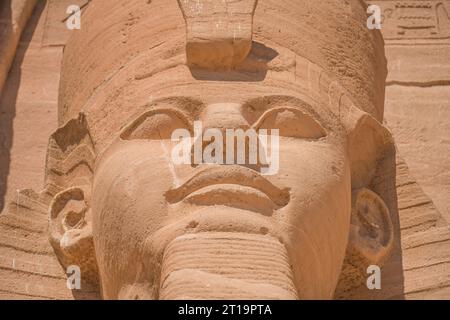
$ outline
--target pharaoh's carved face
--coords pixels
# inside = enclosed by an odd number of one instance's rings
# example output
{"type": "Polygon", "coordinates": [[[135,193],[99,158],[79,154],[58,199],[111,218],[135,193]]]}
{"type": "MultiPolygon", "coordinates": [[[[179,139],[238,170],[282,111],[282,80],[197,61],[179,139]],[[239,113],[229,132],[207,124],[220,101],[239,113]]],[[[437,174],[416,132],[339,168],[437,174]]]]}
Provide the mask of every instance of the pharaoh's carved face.
{"type": "MultiPolygon", "coordinates": [[[[379,146],[392,145],[389,135],[380,123],[363,110],[376,114],[374,107],[355,106],[351,100],[376,104],[370,99],[353,99],[347,95],[366,96],[358,81],[374,78],[365,74],[350,86],[350,94],[342,89],[336,77],[285,47],[252,41],[252,23],[256,0],[216,2],[220,9],[210,6],[196,6],[197,2],[179,1],[187,27],[186,61],[180,61],[175,49],[147,52],[133,68],[131,63],[114,75],[119,81],[105,81],[104,90],[88,101],[80,134],[89,138],[88,121],[97,147],[103,148],[97,156],[89,194],[71,189],[56,196],[52,206],[51,241],[63,264],[77,261],[86,254],[87,269],[98,271],[103,297],[107,299],[228,299],[290,299],[333,298],[347,250],[361,261],[380,261],[392,243],[392,230],[387,209],[380,198],[368,189],[381,154],[379,146]],[[279,144],[257,145],[257,157],[266,152],[276,163],[267,174],[265,161],[253,162],[249,144],[242,150],[226,137],[226,131],[234,129],[264,131],[270,134],[279,133],[279,144]],[[181,141],[173,141],[173,133],[179,130],[197,135],[197,122],[201,122],[200,154],[222,155],[226,162],[213,164],[199,163],[197,137],[184,146],[195,155],[192,163],[181,163],[174,158],[181,141]],[[81,207],[77,216],[82,221],[67,229],[60,226],[73,211],[73,207],[81,207]],[[223,12],[241,12],[241,15],[225,14],[229,23],[220,24],[215,21],[219,9],[223,12]],[[81,240],[91,248],[85,254],[78,251],[81,240]],[[114,134],[122,126],[121,134],[110,144],[108,133],[114,134]],[[244,153],[244,163],[237,161],[239,151],[244,153]],[[136,120],[125,120],[134,112],[136,120]],[[218,140],[216,134],[222,134],[223,140],[218,140]],[[142,76],[135,75],[145,69],[142,76]]],[[[74,155],[68,154],[72,161],[61,160],[56,169],[72,164],[74,155]]],[[[76,120],[65,127],[72,138],[76,120]]],[[[64,129],[55,136],[65,144],[64,129]]],[[[63,156],[73,150],[61,149],[63,156]]]]}
{"type": "MultiPolygon", "coordinates": [[[[319,105],[297,92],[291,92],[287,95],[270,95],[278,89],[246,83],[241,85],[205,83],[178,89],[188,91],[191,97],[163,99],[149,107],[149,111],[127,127],[122,135],[100,158],[97,165],[92,194],[94,239],[105,298],[161,298],[200,297],[199,289],[205,297],[219,297],[214,292],[232,289],[235,297],[331,298],[339,275],[346,249],[350,223],[351,203],[351,188],[349,162],[345,135],[340,123],[325,106],[319,105]],[[279,171],[272,175],[262,175],[259,166],[231,165],[176,165],[171,157],[175,142],[170,140],[173,130],[193,127],[193,120],[202,121],[203,128],[234,129],[279,129],[279,171]],[[219,271],[226,264],[230,265],[219,271]]],[[[161,92],[161,96],[167,96],[170,92],[161,92]]]]}

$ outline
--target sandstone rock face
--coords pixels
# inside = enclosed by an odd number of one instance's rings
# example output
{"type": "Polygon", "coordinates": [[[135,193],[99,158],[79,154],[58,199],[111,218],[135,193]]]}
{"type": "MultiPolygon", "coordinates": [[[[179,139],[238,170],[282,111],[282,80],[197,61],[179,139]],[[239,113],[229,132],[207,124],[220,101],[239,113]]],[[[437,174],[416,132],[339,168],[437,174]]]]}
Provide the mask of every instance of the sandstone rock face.
{"type": "Polygon", "coordinates": [[[388,59],[389,73],[386,92],[386,119],[396,138],[397,145],[413,173],[445,218],[450,222],[450,210],[447,200],[450,196],[450,163],[446,160],[450,157],[448,120],[450,109],[450,1],[369,1],[382,7],[384,20],[382,30],[386,43],[386,55],[388,59]]]}
{"type": "Polygon", "coordinates": [[[31,14],[36,3],[36,0],[17,0],[11,1],[2,1],[0,8],[0,93],[8,74],[9,69],[14,58],[17,46],[22,32],[31,14]]]}
{"type": "Polygon", "coordinates": [[[73,0],[68,1],[61,11],[57,5],[64,1],[38,1],[32,16],[23,31],[21,40],[18,46],[15,59],[4,87],[0,103],[0,178],[1,244],[1,270],[0,299],[74,299],[73,293],[67,289],[65,271],[61,269],[48,241],[48,205],[36,205],[34,192],[26,192],[24,196],[18,189],[31,188],[41,191],[45,173],[44,168],[49,135],[57,128],[57,105],[59,78],[62,54],[66,36],[69,32],[61,22],[66,16],[65,12],[69,2],[74,4],[73,0]]]}
{"type": "MultiPolygon", "coordinates": [[[[450,298],[450,231],[446,222],[398,154],[390,131],[383,123],[385,112],[388,124],[396,133],[407,158],[412,149],[402,129],[408,122],[393,122],[409,100],[417,107],[427,96],[422,87],[446,100],[445,72],[409,80],[414,71],[396,62],[405,43],[445,41],[445,7],[438,3],[415,6],[416,1],[404,6],[392,1],[378,1],[387,17],[398,17],[398,25],[385,19],[386,62],[383,40],[379,31],[366,29],[366,7],[362,1],[336,1],[252,0],[224,1],[154,0],[150,2],[91,1],[83,15],[82,29],[73,32],[64,52],[58,107],[58,127],[50,136],[45,163],[45,183],[43,191],[24,190],[15,192],[0,219],[0,298],[67,299],[359,299],[450,298]],[[279,144],[260,144],[254,149],[266,155],[252,162],[252,139],[231,138],[231,148],[219,137],[231,130],[269,130],[269,140],[279,144]],[[81,289],[67,289],[65,272],[75,265],[81,272],[81,289]],[[369,291],[367,269],[371,266],[381,267],[382,288],[369,291]],[[427,19],[415,19],[416,9],[438,11],[439,21],[435,29],[427,19]],[[177,161],[173,150],[187,145],[187,162],[177,161]],[[181,145],[170,135],[179,129],[188,134],[181,145]],[[385,107],[386,77],[388,88],[385,107]]],[[[46,8],[47,16],[39,46],[53,48],[64,44],[69,32],[54,21],[64,13],[65,2],[48,1],[46,8]]],[[[435,54],[427,61],[444,62],[443,54],[435,54]]],[[[8,95],[1,106],[15,103],[8,95]]],[[[408,58],[420,60],[420,53],[408,58]]],[[[432,139],[433,133],[421,136],[432,139]]]]}

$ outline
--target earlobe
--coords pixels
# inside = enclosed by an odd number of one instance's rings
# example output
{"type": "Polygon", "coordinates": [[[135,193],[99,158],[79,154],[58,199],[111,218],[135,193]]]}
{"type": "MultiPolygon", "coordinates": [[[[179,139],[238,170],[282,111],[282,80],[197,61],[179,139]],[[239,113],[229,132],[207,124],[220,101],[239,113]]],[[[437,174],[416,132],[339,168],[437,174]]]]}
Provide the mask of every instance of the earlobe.
{"type": "Polygon", "coordinates": [[[351,227],[349,241],[349,249],[355,253],[369,264],[381,264],[388,256],[391,251],[394,242],[393,227],[389,211],[383,200],[376,194],[367,188],[363,188],[353,192],[352,198],[352,212],[351,227]]]}
{"type": "Polygon", "coordinates": [[[91,212],[89,206],[89,202],[84,191],[80,188],[73,187],[59,193],[55,196],[50,206],[50,219],[49,223],[50,241],[62,265],[66,268],[71,265],[79,266],[82,273],[82,279],[92,284],[97,284],[97,266],[95,262],[95,253],[92,235],[91,222],[91,212]]]}

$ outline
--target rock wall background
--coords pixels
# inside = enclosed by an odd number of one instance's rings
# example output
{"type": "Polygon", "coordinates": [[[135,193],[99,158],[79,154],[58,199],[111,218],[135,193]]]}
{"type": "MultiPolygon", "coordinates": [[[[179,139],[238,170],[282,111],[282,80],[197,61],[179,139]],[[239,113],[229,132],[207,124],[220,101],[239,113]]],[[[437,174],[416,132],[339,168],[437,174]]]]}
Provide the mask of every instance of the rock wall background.
{"type": "Polygon", "coordinates": [[[385,118],[394,135],[401,155],[407,163],[413,175],[447,221],[450,221],[450,150],[450,1],[446,0],[423,1],[419,0],[400,1],[388,0],[366,1],[378,5],[382,8],[383,20],[382,30],[386,43],[386,53],[389,71],[386,94],[385,118]]]}
{"type": "MultiPolygon", "coordinates": [[[[10,70],[0,98],[0,213],[5,213],[8,203],[17,197],[17,190],[29,188],[36,190],[42,190],[44,178],[44,166],[48,139],[50,135],[57,127],[57,107],[61,62],[64,45],[71,34],[63,21],[67,16],[66,11],[69,4],[77,4],[81,6],[88,1],[82,0],[37,0],[33,12],[24,29],[10,70]]],[[[22,12],[22,8],[16,5],[12,6],[10,0],[1,0],[0,5],[0,12],[13,11],[22,12]]],[[[20,4],[31,1],[19,0],[20,4]]],[[[9,23],[5,19],[2,23],[9,23]]]]}

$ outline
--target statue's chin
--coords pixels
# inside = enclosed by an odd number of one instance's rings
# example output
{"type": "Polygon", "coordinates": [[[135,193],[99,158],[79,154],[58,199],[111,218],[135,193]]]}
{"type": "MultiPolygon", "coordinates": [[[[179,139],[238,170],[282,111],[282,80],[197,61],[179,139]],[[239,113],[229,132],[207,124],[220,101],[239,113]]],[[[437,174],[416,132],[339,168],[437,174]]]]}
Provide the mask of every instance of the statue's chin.
{"type": "Polygon", "coordinates": [[[270,236],[235,232],[206,232],[181,236],[174,239],[166,248],[162,265],[159,299],[212,299],[216,300],[227,299],[297,299],[297,293],[293,280],[293,276],[285,246],[276,239],[270,236]]]}
{"type": "Polygon", "coordinates": [[[282,233],[268,216],[257,212],[221,206],[199,208],[183,217],[176,219],[150,236],[144,243],[143,264],[135,284],[120,289],[118,299],[149,299],[174,300],[183,299],[214,300],[255,299],[297,299],[298,297],[288,252],[283,242],[282,233]]]}

